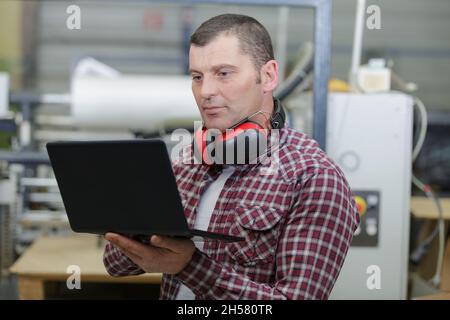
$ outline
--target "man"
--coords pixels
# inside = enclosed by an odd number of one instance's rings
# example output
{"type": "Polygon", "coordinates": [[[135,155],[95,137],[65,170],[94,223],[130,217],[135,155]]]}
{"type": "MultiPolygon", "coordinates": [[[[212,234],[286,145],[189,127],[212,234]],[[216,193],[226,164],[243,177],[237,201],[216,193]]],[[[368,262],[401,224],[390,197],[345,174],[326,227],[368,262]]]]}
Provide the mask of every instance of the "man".
{"type": "MultiPolygon", "coordinates": [[[[201,243],[161,236],[152,236],[148,245],[116,234],[106,234],[109,241],[105,250],[104,261],[107,271],[114,276],[132,275],[147,272],[164,272],[159,298],[166,299],[327,299],[342,266],[359,219],[349,186],[341,170],[328,158],[315,141],[285,124],[279,132],[278,166],[274,173],[262,175],[259,164],[225,166],[221,172],[206,164],[188,164],[184,161],[175,161],[173,167],[188,223],[192,227],[244,237],[245,241],[229,243],[211,240],[201,243]]],[[[265,28],[253,18],[241,15],[227,14],[214,17],[202,24],[191,37],[189,64],[192,77],[192,88],[205,128],[213,128],[224,131],[247,117],[271,131],[273,110],[280,103],[271,96],[278,83],[278,65],[274,58],[271,40],[265,28]]]]}

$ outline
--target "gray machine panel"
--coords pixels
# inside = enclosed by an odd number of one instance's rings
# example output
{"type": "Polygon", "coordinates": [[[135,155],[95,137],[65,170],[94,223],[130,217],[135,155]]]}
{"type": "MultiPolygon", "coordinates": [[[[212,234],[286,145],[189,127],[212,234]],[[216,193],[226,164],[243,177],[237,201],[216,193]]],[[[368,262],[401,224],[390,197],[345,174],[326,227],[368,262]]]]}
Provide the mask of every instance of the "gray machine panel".
{"type": "Polygon", "coordinates": [[[407,287],[409,241],[411,170],[413,103],[409,96],[397,93],[375,94],[334,93],[329,96],[327,134],[327,152],[343,170],[355,195],[360,196],[368,202],[371,196],[378,195],[378,202],[363,215],[359,233],[355,236],[340,274],[330,297],[332,299],[406,299],[407,287]],[[373,285],[373,277],[378,277],[377,284],[373,285]]]}

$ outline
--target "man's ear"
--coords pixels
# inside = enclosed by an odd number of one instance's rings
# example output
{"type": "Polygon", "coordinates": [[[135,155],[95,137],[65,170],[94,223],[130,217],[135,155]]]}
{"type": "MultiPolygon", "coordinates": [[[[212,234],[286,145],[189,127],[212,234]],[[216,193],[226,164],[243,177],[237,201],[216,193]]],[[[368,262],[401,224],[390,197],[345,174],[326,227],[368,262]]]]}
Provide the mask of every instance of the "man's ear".
{"type": "Polygon", "coordinates": [[[263,91],[266,92],[273,92],[278,84],[278,64],[276,60],[271,60],[264,64],[261,68],[261,83],[263,87],[263,91]]]}

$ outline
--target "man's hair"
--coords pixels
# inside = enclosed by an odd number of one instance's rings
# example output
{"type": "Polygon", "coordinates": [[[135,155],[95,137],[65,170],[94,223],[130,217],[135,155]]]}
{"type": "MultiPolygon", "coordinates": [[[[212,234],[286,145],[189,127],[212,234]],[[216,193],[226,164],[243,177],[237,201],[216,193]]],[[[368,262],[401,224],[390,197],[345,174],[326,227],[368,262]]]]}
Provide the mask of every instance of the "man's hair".
{"type": "Polygon", "coordinates": [[[239,41],[239,46],[242,53],[250,56],[258,72],[263,65],[274,58],[273,49],[271,39],[269,34],[263,25],[253,18],[245,15],[233,14],[223,14],[214,17],[202,23],[196,31],[192,35],[190,39],[190,44],[202,47],[208,44],[221,34],[223,33],[236,36],[239,41]]]}

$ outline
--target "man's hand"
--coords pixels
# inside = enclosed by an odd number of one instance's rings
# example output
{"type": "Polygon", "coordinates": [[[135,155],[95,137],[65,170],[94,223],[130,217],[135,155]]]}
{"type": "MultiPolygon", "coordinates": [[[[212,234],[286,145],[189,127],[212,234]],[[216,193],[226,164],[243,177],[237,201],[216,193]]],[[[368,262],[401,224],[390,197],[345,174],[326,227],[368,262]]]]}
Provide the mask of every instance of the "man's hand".
{"type": "Polygon", "coordinates": [[[156,273],[177,274],[189,263],[196,249],[194,243],[188,239],[180,239],[164,236],[151,236],[151,245],[146,245],[115,233],[107,233],[104,238],[117,247],[136,264],[147,273],[156,273]]]}

